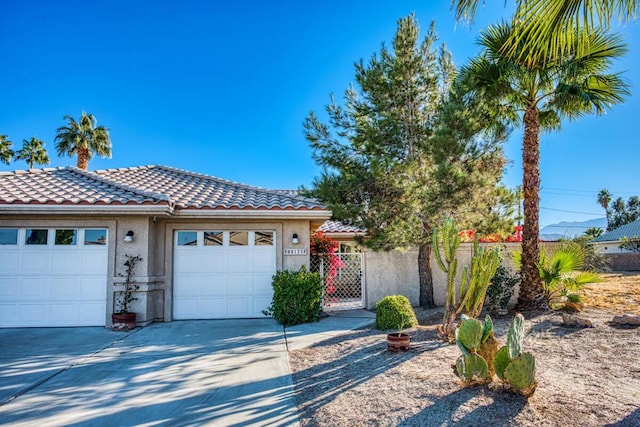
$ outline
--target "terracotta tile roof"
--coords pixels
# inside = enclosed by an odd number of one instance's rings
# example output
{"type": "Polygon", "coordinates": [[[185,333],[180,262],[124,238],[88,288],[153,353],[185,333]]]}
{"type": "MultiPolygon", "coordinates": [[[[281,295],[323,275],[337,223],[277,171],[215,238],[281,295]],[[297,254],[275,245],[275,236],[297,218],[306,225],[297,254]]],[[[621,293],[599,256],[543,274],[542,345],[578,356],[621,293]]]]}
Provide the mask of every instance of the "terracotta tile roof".
{"type": "Polygon", "coordinates": [[[240,184],[205,175],[163,166],[144,166],[138,167],[102,170],[94,172],[83,171],[74,167],[60,168],[33,169],[28,171],[0,172],[0,204],[120,204],[124,205],[163,204],[169,208],[184,209],[204,209],[303,210],[326,210],[325,206],[316,201],[288,192],[269,190],[240,184]]]}
{"type": "Polygon", "coordinates": [[[95,171],[97,175],[116,181],[139,190],[151,190],[164,194],[170,198],[177,208],[184,209],[299,209],[305,210],[314,209],[327,209],[315,200],[279,190],[269,190],[245,185],[221,179],[211,176],[164,166],[144,166],[140,167],[95,171]]]}
{"type": "Polygon", "coordinates": [[[338,221],[330,221],[332,220],[324,222],[319,228],[318,231],[321,231],[325,233],[364,233],[367,231],[356,226],[350,225],[346,225],[338,221]]]}
{"type": "Polygon", "coordinates": [[[147,191],[141,191],[109,180],[89,172],[72,167],[66,168],[56,168],[32,169],[28,171],[0,172],[0,204],[61,204],[65,205],[92,204],[104,205],[115,204],[166,204],[171,201],[165,196],[147,191]]]}

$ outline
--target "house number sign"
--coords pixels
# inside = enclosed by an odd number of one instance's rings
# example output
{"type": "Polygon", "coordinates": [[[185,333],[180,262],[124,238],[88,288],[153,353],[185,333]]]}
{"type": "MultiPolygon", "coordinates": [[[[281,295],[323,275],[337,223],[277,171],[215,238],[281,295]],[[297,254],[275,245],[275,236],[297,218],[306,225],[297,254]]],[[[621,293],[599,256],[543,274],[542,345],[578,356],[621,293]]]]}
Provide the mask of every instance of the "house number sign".
{"type": "Polygon", "coordinates": [[[307,255],[307,249],[303,248],[285,248],[284,251],[284,255],[307,255]]]}

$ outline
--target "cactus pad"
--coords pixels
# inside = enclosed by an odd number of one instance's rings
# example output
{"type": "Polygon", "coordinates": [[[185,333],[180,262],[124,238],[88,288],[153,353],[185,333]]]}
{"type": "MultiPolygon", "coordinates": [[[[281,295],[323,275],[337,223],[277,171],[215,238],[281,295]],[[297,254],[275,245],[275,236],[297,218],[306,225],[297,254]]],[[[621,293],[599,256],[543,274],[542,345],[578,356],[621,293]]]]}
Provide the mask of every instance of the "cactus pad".
{"type": "Polygon", "coordinates": [[[511,359],[515,359],[520,356],[522,350],[522,346],[524,338],[524,317],[519,313],[515,315],[515,316],[509,328],[507,339],[507,346],[509,350],[509,355],[511,359]]]}
{"type": "Polygon", "coordinates": [[[488,378],[490,380],[486,361],[480,356],[476,354],[468,356],[461,355],[456,362],[456,373],[464,382],[472,382],[474,378],[485,383],[488,378]]]}
{"type": "Polygon", "coordinates": [[[494,368],[497,375],[501,380],[505,380],[504,372],[511,361],[511,359],[509,355],[509,351],[507,346],[503,346],[505,347],[500,348],[496,354],[494,360],[494,368]]]}
{"type": "Polygon", "coordinates": [[[493,378],[495,372],[494,367],[494,361],[496,354],[498,351],[498,342],[494,336],[492,331],[488,336],[486,340],[481,344],[478,350],[478,354],[483,357],[487,364],[489,378],[493,378]]]}
{"type": "Polygon", "coordinates": [[[521,356],[511,361],[505,370],[504,375],[509,386],[518,390],[525,390],[531,388],[535,383],[535,375],[536,365],[534,356],[529,353],[523,353],[521,356]]]}
{"type": "Polygon", "coordinates": [[[493,325],[491,317],[488,315],[486,315],[485,320],[483,326],[484,326],[483,331],[482,340],[481,338],[481,343],[484,343],[487,339],[488,337],[494,335],[492,334],[493,330],[493,325]]]}
{"type": "Polygon", "coordinates": [[[461,322],[459,328],[455,331],[456,342],[460,342],[469,352],[474,353],[476,352],[480,345],[483,334],[483,326],[481,322],[476,319],[468,318],[461,322]]]}

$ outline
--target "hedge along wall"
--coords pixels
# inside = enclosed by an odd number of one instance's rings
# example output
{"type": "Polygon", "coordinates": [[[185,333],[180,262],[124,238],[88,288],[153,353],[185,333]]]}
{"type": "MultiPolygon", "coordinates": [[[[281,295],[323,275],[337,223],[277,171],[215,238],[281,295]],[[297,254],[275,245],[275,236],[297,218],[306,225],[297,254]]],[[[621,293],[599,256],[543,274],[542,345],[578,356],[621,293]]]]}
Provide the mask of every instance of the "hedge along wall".
{"type": "MultiPolygon", "coordinates": [[[[388,295],[403,295],[407,297],[413,306],[419,305],[419,283],[417,259],[418,253],[417,248],[404,252],[395,250],[387,252],[375,252],[368,250],[364,252],[365,266],[366,296],[365,304],[367,309],[374,309],[377,301],[388,295]]],[[[433,252],[430,259],[434,288],[434,299],[437,306],[444,306],[446,293],[446,284],[447,276],[437,265],[433,252]]],[[[457,281],[459,285],[463,267],[470,263],[474,243],[462,243],[458,249],[457,254],[459,266],[457,281]]],[[[513,272],[515,269],[508,254],[520,248],[520,243],[482,243],[481,246],[488,247],[499,245],[504,248],[503,265],[513,272]]],[[[554,242],[541,242],[541,248],[546,247],[550,249],[558,244],[554,242]]],[[[515,304],[519,290],[517,286],[510,303],[515,304]]]]}

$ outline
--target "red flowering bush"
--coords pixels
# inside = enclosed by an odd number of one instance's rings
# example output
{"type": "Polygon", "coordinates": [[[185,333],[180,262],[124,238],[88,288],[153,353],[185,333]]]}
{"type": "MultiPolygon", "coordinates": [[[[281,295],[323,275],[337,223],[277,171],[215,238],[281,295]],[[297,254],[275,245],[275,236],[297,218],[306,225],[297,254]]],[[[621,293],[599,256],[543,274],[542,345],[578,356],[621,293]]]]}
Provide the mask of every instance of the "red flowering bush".
{"type": "MultiPolygon", "coordinates": [[[[509,242],[522,242],[522,233],[523,227],[519,225],[514,227],[514,233],[504,238],[502,236],[496,233],[485,235],[478,238],[479,242],[484,243],[509,242]]],[[[476,234],[476,230],[464,230],[459,232],[460,242],[473,242],[475,238],[476,234]]]]}
{"type": "Polygon", "coordinates": [[[339,268],[344,268],[345,264],[336,253],[339,247],[339,243],[327,237],[320,231],[315,233],[311,236],[310,249],[310,253],[312,257],[317,257],[322,264],[326,258],[329,269],[324,273],[325,283],[325,294],[330,295],[335,293],[337,289],[335,285],[335,277],[337,276],[339,268]]]}

